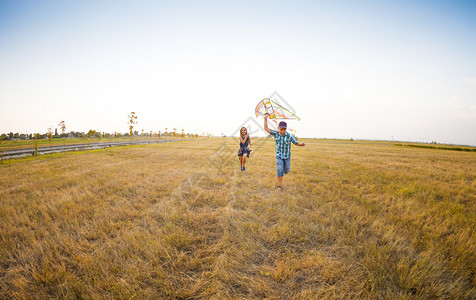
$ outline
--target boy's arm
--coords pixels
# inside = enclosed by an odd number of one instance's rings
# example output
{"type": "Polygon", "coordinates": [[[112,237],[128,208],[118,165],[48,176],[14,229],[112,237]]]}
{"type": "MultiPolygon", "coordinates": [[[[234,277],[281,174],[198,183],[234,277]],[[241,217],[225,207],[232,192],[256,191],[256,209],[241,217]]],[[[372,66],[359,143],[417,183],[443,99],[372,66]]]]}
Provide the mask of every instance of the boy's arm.
{"type": "Polygon", "coordinates": [[[298,142],[296,138],[293,136],[292,135],[291,141],[297,146],[305,146],[305,143],[298,142]]]}
{"type": "Polygon", "coordinates": [[[271,134],[271,130],[269,129],[267,119],[269,115],[267,112],[265,115],[264,113],[264,128],[266,132],[267,130],[268,134],[271,134]]]}

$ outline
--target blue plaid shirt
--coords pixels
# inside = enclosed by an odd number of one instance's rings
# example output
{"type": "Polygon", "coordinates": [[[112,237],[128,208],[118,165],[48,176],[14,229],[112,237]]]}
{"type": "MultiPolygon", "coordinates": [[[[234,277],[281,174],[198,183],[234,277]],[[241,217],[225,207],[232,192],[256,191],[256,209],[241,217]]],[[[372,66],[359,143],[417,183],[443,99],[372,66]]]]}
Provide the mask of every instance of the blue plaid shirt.
{"type": "Polygon", "coordinates": [[[276,157],[278,157],[282,159],[286,159],[290,158],[291,154],[291,142],[296,145],[297,141],[297,140],[294,136],[287,132],[283,135],[280,135],[278,131],[273,130],[272,129],[270,133],[275,139],[275,145],[276,157]]]}

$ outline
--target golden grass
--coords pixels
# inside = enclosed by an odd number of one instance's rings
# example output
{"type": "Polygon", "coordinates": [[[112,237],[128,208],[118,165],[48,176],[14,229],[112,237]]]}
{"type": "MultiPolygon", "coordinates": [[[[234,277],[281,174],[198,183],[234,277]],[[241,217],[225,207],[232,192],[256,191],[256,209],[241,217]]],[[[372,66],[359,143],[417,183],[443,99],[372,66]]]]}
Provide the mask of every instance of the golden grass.
{"type": "Polygon", "coordinates": [[[476,195],[476,153],[398,147],[392,144],[315,140],[308,140],[306,148],[293,147],[292,172],[284,178],[285,187],[281,192],[275,189],[276,172],[273,140],[255,138],[253,151],[245,172],[240,173],[236,139],[215,138],[205,140],[64,154],[30,160],[19,160],[0,167],[0,298],[247,299],[338,299],[346,298],[391,299],[476,298],[476,195]]]}

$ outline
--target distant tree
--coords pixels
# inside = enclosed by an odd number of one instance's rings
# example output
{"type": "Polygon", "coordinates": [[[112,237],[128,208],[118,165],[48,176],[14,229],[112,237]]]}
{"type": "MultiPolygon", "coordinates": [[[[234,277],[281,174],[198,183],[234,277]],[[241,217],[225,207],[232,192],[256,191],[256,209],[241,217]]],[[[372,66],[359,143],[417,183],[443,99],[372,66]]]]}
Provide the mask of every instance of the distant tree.
{"type": "Polygon", "coordinates": [[[87,136],[90,137],[100,137],[100,135],[96,130],[92,130],[92,129],[88,131],[87,136]]]}
{"type": "Polygon", "coordinates": [[[38,155],[38,139],[40,138],[40,134],[39,133],[35,133],[37,134],[34,134],[34,140],[35,138],[34,145],[35,151],[35,155],[38,155]]]}
{"type": "Polygon", "coordinates": [[[53,135],[58,136],[58,132],[56,127],[55,130],[55,134],[53,135]]]}
{"type": "Polygon", "coordinates": [[[132,114],[128,115],[129,119],[129,123],[128,121],[129,127],[129,132],[132,138],[134,125],[135,124],[139,123],[136,121],[138,117],[137,116],[135,112],[131,112],[131,113],[132,114]]]}
{"type": "MultiPolygon", "coordinates": [[[[63,136],[65,133],[66,127],[65,122],[63,119],[58,125],[58,127],[59,125],[62,133],[63,136]]],[[[57,136],[57,132],[56,130],[56,134],[57,136]]]]}
{"type": "Polygon", "coordinates": [[[50,142],[51,142],[52,136],[52,132],[53,134],[52,130],[51,125],[48,129],[47,134],[47,136],[50,142]]]}

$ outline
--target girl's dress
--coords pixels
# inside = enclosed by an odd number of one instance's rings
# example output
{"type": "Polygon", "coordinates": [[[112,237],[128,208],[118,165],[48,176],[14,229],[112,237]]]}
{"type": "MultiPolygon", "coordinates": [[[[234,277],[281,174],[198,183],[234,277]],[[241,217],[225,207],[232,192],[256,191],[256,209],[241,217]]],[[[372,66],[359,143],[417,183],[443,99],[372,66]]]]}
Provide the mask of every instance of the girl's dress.
{"type": "Polygon", "coordinates": [[[244,155],[242,154],[247,154],[248,159],[251,151],[248,146],[249,146],[249,138],[248,136],[244,144],[240,142],[240,148],[238,152],[238,156],[240,157],[244,155]]]}

